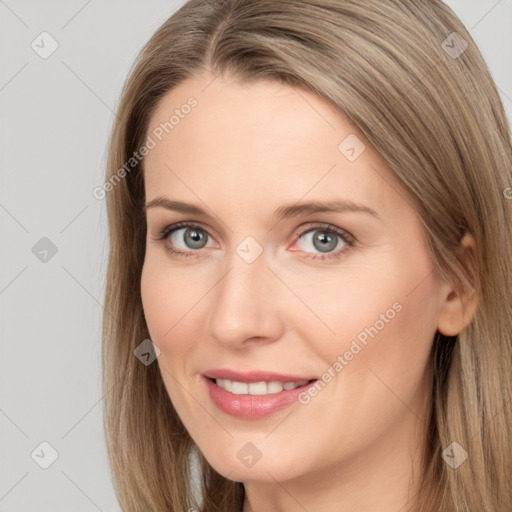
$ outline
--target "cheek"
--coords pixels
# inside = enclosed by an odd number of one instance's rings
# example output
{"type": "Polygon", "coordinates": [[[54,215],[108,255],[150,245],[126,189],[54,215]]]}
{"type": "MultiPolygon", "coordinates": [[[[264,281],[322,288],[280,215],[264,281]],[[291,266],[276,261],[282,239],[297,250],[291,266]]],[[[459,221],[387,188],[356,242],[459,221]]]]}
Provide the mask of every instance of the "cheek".
{"type": "Polygon", "coordinates": [[[314,305],[322,320],[335,334],[314,335],[314,331],[320,332],[316,323],[302,323],[302,337],[310,344],[310,348],[325,362],[326,370],[337,361],[339,355],[345,359],[342,374],[354,374],[354,378],[370,368],[383,375],[391,383],[413,387],[422,377],[430,353],[437,324],[437,311],[438,283],[434,274],[429,274],[428,261],[421,255],[409,259],[409,265],[403,264],[403,258],[382,256],[381,262],[359,268],[353,267],[342,276],[327,282],[327,286],[310,289],[309,303],[314,305]]]}
{"type": "Polygon", "coordinates": [[[206,283],[201,288],[201,280],[195,279],[191,282],[186,276],[186,272],[169,268],[163,263],[155,261],[157,258],[149,256],[144,265],[141,278],[141,294],[145,318],[152,341],[158,346],[164,356],[172,348],[173,352],[178,351],[186,352],[188,348],[187,344],[192,342],[194,338],[193,333],[199,324],[189,320],[200,300],[207,290],[206,283]]]}
{"type": "Polygon", "coordinates": [[[389,266],[373,266],[374,272],[368,271],[368,267],[343,269],[337,276],[333,275],[331,279],[323,279],[316,285],[301,289],[299,282],[293,283],[296,289],[300,290],[305,302],[318,319],[312,317],[308,322],[304,322],[304,311],[302,311],[302,320],[298,319],[296,326],[300,329],[304,329],[303,336],[305,340],[316,341],[320,335],[326,342],[318,345],[330,347],[348,345],[355,337],[363,343],[372,336],[368,333],[383,332],[389,330],[389,324],[400,322],[404,307],[404,294],[401,288],[407,288],[402,274],[398,280],[394,277],[389,266]]]}
{"type": "Polygon", "coordinates": [[[366,411],[378,411],[385,422],[386,415],[390,421],[404,410],[404,403],[419,415],[423,406],[424,393],[428,391],[428,365],[436,328],[436,290],[435,281],[431,279],[423,282],[421,286],[411,293],[415,281],[414,275],[404,275],[403,279],[390,289],[380,291],[380,301],[372,302],[372,307],[366,307],[366,321],[360,318],[352,327],[352,336],[349,340],[355,340],[355,346],[359,345],[361,349],[344,370],[344,384],[356,394],[357,402],[366,404],[366,411]]]}
{"type": "MultiPolygon", "coordinates": [[[[161,261],[154,255],[147,255],[142,272],[141,281],[141,295],[145,317],[151,340],[159,348],[160,352],[157,362],[166,388],[170,398],[180,417],[186,417],[186,399],[183,395],[182,388],[188,374],[193,373],[188,370],[189,362],[194,360],[191,356],[195,346],[195,340],[200,339],[200,322],[190,321],[201,298],[206,291],[191,285],[191,281],[182,276],[187,273],[166,267],[165,261],[161,261]]],[[[196,284],[197,280],[192,281],[196,284]]]]}
{"type": "MultiPolygon", "coordinates": [[[[326,437],[333,438],[344,432],[343,439],[350,440],[350,446],[340,447],[341,451],[357,450],[375,441],[386,429],[395,428],[404,416],[422,415],[423,401],[430,385],[426,374],[435,328],[435,283],[424,282],[421,288],[407,295],[411,291],[410,280],[402,273],[402,280],[391,287],[382,281],[364,301],[365,293],[359,292],[354,301],[346,301],[338,310],[339,320],[335,327],[338,334],[335,340],[326,338],[321,343],[311,344],[310,354],[319,355],[324,363],[319,369],[326,386],[317,395],[303,396],[307,418],[324,416],[328,410],[330,420],[325,422],[326,437]]],[[[332,446],[326,447],[322,445],[327,459],[331,456],[332,446]]],[[[331,306],[331,313],[335,315],[335,306],[331,306]]]]}

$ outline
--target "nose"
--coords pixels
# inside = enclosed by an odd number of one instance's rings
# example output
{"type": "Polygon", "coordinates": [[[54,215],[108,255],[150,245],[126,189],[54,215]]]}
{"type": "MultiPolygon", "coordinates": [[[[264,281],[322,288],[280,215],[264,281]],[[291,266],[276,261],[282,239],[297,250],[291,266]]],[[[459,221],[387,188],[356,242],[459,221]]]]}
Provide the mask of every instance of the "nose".
{"type": "Polygon", "coordinates": [[[242,348],[253,342],[268,343],[275,341],[282,336],[285,316],[285,287],[268,267],[263,253],[255,261],[248,263],[234,251],[226,271],[212,291],[211,297],[212,305],[209,321],[210,334],[218,343],[235,348],[242,348]]]}

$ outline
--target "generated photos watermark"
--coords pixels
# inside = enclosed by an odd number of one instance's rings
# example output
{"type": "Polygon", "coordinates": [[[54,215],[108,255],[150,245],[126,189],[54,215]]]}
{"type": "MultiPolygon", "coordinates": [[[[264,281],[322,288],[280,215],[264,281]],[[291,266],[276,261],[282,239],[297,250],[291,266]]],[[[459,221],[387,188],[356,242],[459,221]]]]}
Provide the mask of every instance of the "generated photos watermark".
{"type": "Polygon", "coordinates": [[[304,405],[310,403],[311,399],[318,395],[327,385],[331,381],[367,346],[369,337],[373,340],[385,326],[390,323],[403,308],[402,304],[398,302],[394,302],[391,308],[387,309],[385,313],[380,314],[379,319],[375,321],[373,325],[364,329],[352,340],[349,348],[342,354],[338,355],[336,359],[315,383],[299,394],[298,401],[304,405]]]}
{"type": "Polygon", "coordinates": [[[102,186],[98,186],[93,189],[93,195],[96,199],[101,200],[105,198],[106,194],[112,190],[116,185],[142,161],[145,156],[146,156],[163,140],[164,136],[168,134],[179,125],[181,121],[187,117],[191,112],[193,108],[197,107],[198,101],[195,97],[190,96],[186,103],[175,109],[167,121],[160,123],[157,127],[152,130],[151,134],[147,136],[145,143],[136,151],[132,155],[102,186]]]}

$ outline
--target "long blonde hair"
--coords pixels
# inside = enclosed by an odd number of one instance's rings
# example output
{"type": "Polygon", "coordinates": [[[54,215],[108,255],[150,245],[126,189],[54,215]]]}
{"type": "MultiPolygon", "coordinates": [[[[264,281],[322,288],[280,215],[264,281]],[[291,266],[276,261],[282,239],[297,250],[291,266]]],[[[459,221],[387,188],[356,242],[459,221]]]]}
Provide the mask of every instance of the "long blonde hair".
{"type": "Polygon", "coordinates": [[[512,508],[512,249],[512,143],[506,114],[488,68],[468,31],[448,6],[438,0],[284,0],[191,0],[174,13],[156,32],[138,56],[124,87],[111,139],[105,187],[109,224],[110,245],[103,330],[103,369],[105,436],[116,492],[124,512],[215,511],[242,511],[244,486],[220,476],[200,454],[174,410],[156,364],[145,366],[134,355],[135,348],[149,336],[142,309],[140,281],[145,251],[145,234],[143,161],[132,158],[146,140],[149,117],[165,94],[183,81],[203,71],[229,72],[246,81],[269,79],[308,89],[330,100],[361,130],[409,191],[422,221],[436,270],[461,292],[469,287],[477,291],[480,304],[469,326],[457,336],[447,337],[437,333],[432,350],[434,381],[426,465],[416,511],[510,512],[512,508]],[[455,441],[467,451],[468,459],[455,470],[442,459],[442,451],[455,441]],[[457,249],[465,231],[475,236],[476,248],[468,259],[457,249]],[[196,500],[191,477],[191,455],[198,455],[201,486],[196,500]]]}

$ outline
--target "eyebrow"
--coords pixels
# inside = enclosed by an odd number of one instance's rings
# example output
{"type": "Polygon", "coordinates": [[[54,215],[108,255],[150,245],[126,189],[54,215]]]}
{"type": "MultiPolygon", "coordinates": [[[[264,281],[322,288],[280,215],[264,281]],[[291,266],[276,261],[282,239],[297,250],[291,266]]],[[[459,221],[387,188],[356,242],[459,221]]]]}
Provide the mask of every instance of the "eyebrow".
{"type": "MultiPolygon", "coordinates": [[[[317,201],[289,204],[281,206],[274,212],[273,221],[279,221],[285,218],[299,217],[322,212],[335,212],[339,213],[346,212],[356,212],[369,214],[381,220],[377,212],[368,206],[357,204],[349,200],[343,199],[337,199],[323,202],[317,201]]],[[[188,214],[202,216],[209,216],[207,212],[200,207],[195,205],[179,201],[174,201],[162,196],[158,196],[146,204],[143,209],[145,214],[149,208],[161,207],[171,211],[175,211],[188,214]]]]}

